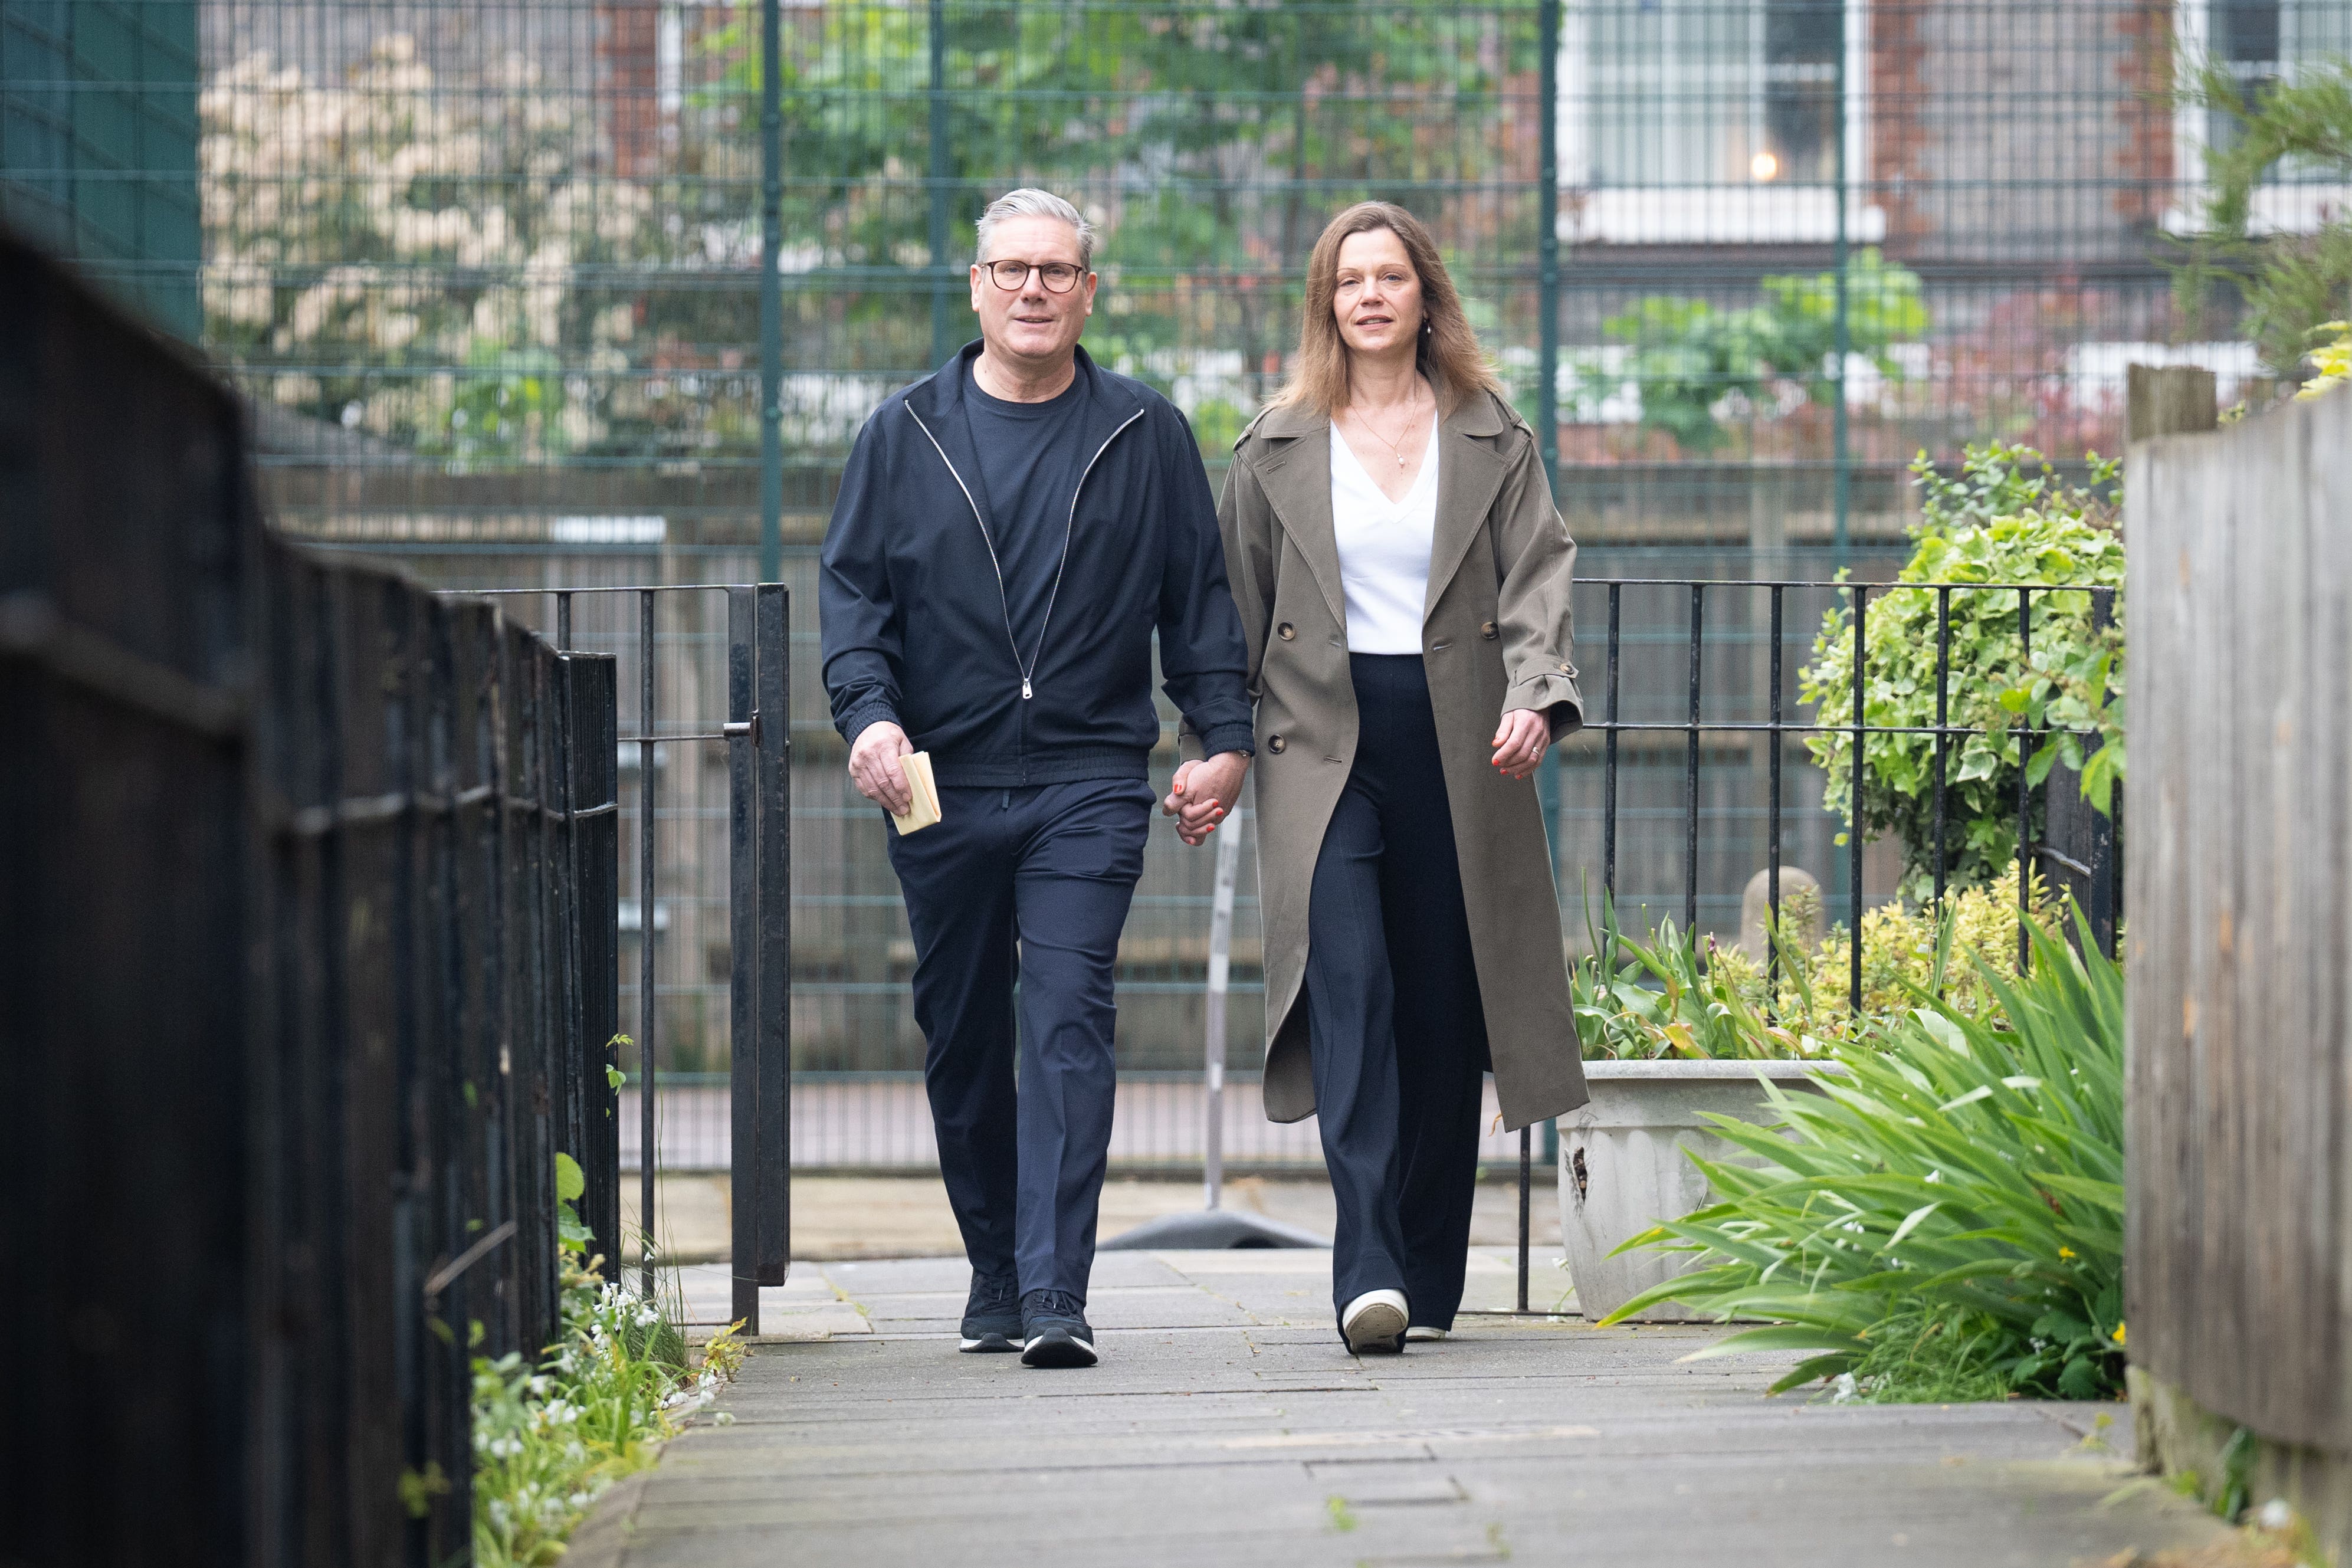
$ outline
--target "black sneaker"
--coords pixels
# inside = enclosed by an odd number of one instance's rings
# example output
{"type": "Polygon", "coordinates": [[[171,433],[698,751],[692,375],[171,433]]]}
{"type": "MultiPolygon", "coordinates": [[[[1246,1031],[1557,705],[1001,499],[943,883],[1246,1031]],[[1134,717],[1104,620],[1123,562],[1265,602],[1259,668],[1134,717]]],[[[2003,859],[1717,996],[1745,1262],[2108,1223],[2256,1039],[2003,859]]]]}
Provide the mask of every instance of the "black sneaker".
{"type": "Polygon", "coordinates": [[[1066,1292],[1044,1289],[1025,1293],[1021,1302],[1024,1364],[1034,1367],[1049,1368],[1090,1367],[1097,1363],[1093,1331],[1084,1317],[1084,1303],[1079,1298],[1066,1292]]]}
{"type": "Polygon", "coordinates": [[[960,1351],[971,1353],[1009,1352],[1020,1350],[1024,1344],[1022,1304],[1016,1275],[985,1276],[975,1270],[961,1330],[960,1351]]]}

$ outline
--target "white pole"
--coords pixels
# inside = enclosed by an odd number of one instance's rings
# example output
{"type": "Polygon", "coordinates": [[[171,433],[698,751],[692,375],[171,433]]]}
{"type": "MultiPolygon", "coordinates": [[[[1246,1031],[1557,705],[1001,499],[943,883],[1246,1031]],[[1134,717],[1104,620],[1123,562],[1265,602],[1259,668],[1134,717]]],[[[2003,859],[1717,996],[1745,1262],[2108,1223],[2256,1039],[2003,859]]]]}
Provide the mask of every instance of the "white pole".
{"type": "Polygon", "coordinates": [[[1241,817],[1236,812],[1223,825],[1224,837],[1218,841],[1207,973],[1204,1092],[1204,1178],[1206,1208],[1213,1211],[1220,1207],[1222,1183],[1222,1109],[1226,1045],[1226,1004],[1229,978],[1234,901],[1240,847],[1241,817]]]}

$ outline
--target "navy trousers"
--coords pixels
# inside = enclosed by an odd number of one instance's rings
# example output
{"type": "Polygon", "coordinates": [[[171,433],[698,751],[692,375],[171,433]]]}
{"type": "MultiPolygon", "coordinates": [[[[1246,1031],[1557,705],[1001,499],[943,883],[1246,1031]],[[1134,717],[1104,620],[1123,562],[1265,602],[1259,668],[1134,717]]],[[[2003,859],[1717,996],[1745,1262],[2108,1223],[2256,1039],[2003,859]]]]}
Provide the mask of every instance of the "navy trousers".
{"type": "Polygon", "coordinates": [[[1349,661],[1361,725],[1354,766],[1325,834],[1312,882],[1305,985],[1318,1123],[1338,1209],[1333,1267],[1335,1310],[1372,1289],[1402,1289],[1412,1324],[1450,1330],[1464,1291],[1487,1039],[1434,721],[1421,657],[1351,654],[1349,661]]]}
{"type": "Polygon", "coordinates": [[[994,1278],[1016,1273],[1020,1290],[1054,1289],[1086,1296],[1115,1101],[1114,984],[1118,946],[1141,867],[1154,792],[1141,780],[1095,780],[1030,787],[941,787],[942,821],[909,837],[891,836],[888,853],[903,888],[916,952],[912,1000],[927,1042],[926,1081],[946,1188],[974,1270],[994,1278]]]}

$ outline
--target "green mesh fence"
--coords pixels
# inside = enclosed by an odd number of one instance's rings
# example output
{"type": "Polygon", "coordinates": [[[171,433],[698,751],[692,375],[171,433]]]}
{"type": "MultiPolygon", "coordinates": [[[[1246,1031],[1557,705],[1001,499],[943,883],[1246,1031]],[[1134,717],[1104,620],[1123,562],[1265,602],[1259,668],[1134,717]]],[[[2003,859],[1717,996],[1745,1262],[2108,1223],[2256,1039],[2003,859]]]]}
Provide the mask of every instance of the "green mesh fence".
{"type": "MultiPolygon", "coordinates": [[[[2205,363],[2231,403],[2269,374],[2224,308],[2184,317],[2162,262],[2197,210],[2202,159],[2231,126],[2167,97],[2184,61],[2212,58],[2254,86],[2352,50],[2352,0],[1517,0],[1497,4],[799,3],[773,5],[779,160],[762,163],[762,8],[733,0],[426,4],[410,0],[0,0],[5,213],[119,282],[251,395],[266,491],[288,529],[334,545],[391,554],[450,586],[750,579],[761,559],[761,303],[763,175],[775,179],[781,331],[774,550],[795,595],[800,1054],[810,1068],[911,1067],[921,1048],[904,1002],[909,948],[873,812],[847,795],[815,673],[813,558],[845,447],[872,405],[963,341],[973,217],[1003,189],[1040,183],[1077,200],[1101,227],[1102,301],[1087,342],[1104,362],[1161,387],[1190,414],[1213,475],[1296,342],[1303,258],[1328,216],[1361,196],[1400,201],[1431,222],[1520,408],[1557,447],[1559,496],[1591,575],[1738,577],[1890,572],[1913,504],[1904,465],[1989,437],[2032,443],[2063,460],[2119,448],[2126,363],[2205,363]],[[122,221],[125,191],[156,213],[201,211],[201,257],[167,221],[122,221]]],[[[666,1038],[687,1068],[724,1060],[724,778],[683,745],[664,755],[664,894],[624,939],[661,941],[666,1038]]],[[[1208,860],[1157,841],[1130,931],[1121,1047],[1139,1068],[1196,1060],[1208,860]]],[[[1728,932],[1763,849],[1760,752],[1709,745],[1701,795],[1701,923],[1728,932]]],[[[1686,872],[1680,766],[1628,760],[1618,854],[1626,899],[1677,909],[1686,872]]],[[[1626,718],[1682,715],[1680,601],[1664,590],[1626,596],[1626,718]]],[[[1708,621],[1707,716],[1760,718],[1765,630],[1736,598],[1708,621]]],[[[662,725],[681,733],[718,710],[717,629],[681,611],[660,642],[662,725]]],[[[1571,915],[1600,832],[1589,752],[1570,749],[1556,779],[1563,896],[1571,915]]],[[[2327,172],[2286,167],[2257,194],[2260,222],[2292,232],[2347,205],[2327,172]]],[[[1787,860],[1837,886],[1817,776],[1790,759],[1787,860]]],[[[634,658],[627,626],[583,602],[574,640],[634,658]]],[[[1791,681],[1819,616],[1792,605],[1784,658],[1791,681]]],[[[1256,924],[1245,884],[1238,973],[1254,979],[1256,924]]],[[[1234,1037],[1255,1038],[1255,1000],[1242,998],[1234,1037]]]]}

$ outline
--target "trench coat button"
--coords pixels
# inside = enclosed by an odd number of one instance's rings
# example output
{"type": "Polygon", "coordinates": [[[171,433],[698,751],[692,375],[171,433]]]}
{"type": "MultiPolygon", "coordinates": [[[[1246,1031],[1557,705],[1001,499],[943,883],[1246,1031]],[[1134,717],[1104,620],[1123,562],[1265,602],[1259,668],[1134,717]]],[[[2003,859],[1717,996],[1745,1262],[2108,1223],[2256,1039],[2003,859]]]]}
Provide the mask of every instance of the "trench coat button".
{"type": "Polygon", "coordinates": [[[1295,626],[1290,623],[1282,623],[1277,628],[1277,635],[1282,640],[1288,641],[1295,639],[1296,632],[1295,626]]]}
{"type": "Polygon", "coordinates": [[[1269,735],[1267,742],[1267,748],[1269,752],[1279,754],[1286,749],[1286,742],[1284,737],[1278,734],[1269,735]]]}
{"type": "Polygon", "coordinates": [[[1480,636],[1486,640],[1496,640],[1498,635],[1498,628],[1495,622],[1490,620],[1482,624],[1480,627],[1480,636]]]}
{"type": "Polygon", "coordinates": [[[1572,666],[1563,661],[1559,667],[1560,672],[1573,676],[1575,672],[1572,666]]]}

